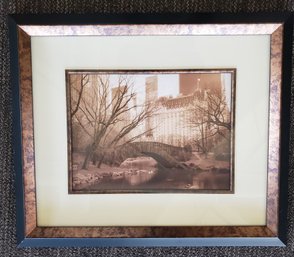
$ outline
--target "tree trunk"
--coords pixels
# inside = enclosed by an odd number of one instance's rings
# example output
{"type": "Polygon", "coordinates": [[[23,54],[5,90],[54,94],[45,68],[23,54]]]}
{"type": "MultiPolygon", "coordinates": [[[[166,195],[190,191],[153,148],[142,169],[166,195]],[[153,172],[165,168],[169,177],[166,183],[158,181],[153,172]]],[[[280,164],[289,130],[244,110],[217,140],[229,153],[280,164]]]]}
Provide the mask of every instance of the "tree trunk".
{"type": "Polygon", "coordinates": [[[96,165],[97,161],[97,155],[95,154],[94,153],[92,159],[93,165],[96,165]]]}
{"type": "Polygon", "coordinates": [[[83,164],[82,169],[84,169],[88,170],[89,164],[89,162],[92,158],[94,151],[95,147],[94,149],[94,145],[92,145],[87,152],[87,154],[84,160],[83,164]]]}
{"type": "Polygon", "coordinates": [[[111,156],[110,163],[111,168],[114,164],[116,156],[115,157],[114,151],[111,156]]]}
{"type": "Polygon", "coordinates": [[[97,163],[97,168],[100,168],[105,156],[105,154],[102,154],[101,158],[100,159],[98,165],[97,163]]]}

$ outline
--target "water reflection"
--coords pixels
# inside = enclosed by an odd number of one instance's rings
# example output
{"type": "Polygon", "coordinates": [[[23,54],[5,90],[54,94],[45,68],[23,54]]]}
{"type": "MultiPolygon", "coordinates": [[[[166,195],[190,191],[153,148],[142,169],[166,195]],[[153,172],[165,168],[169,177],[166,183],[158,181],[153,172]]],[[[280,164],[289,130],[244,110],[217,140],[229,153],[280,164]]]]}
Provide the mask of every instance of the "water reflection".
{"type": "Polygon", "coordinates": [[[191,172],[181,169],[171,169],[166,172],[159,169],[153,170],[136,170],[131,169],[127,170],[117,170],[111,173],[106,173],[98,176],[96,181],[79,186],[80,189],[95,190],[104,190],[108,189],[125,190],[130,189],[134,190],[147,189],[192,189],[196,190],[209,189],[229,189],[230,183],[230,172],[218,171],[214,172],[206,171],[191,172]]]}
{"type": "Polygon", "coordinates": [[[147,171],[148,170],[141,170],[131,173],[129,173],[125,174],[125,180],[129,183],[127,184],[134,185],[138,185],[143,184],[149,181],[156,175],[156,171],[151,170],[147,171]]]}

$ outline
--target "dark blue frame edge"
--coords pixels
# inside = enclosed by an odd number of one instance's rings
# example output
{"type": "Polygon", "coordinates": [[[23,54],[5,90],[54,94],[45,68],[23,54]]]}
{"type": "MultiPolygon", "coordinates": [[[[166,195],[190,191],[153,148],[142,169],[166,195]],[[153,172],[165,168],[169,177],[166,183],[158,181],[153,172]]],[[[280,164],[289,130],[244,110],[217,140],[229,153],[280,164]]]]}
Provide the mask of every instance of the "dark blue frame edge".
{"type": "Polygon", "coordinates": [[[292,75],[292,43],[293,21],[293,14],[289,12],[285,13],[268,13],[248,14],[244,15],[240,14],[215,14],[211,13],[187,15],[176,14],[150,15],[146,14],[116,15],[30,15],[9,15],[8,20],[9,31],[11,80],[13,100],[13,135],[14,157],[14,166],[16,177],[15,188],[16,186],[16,223],[17,243],[18,247],[138,247],[207,246],[286,246],[287,236],[287,207],[288,185],[287,181],[289,160],[290,108],[291,77],[292,75]],[[238,22],[242,23],[279,22],[284,22],[283,56],[282,93],[281,132],[281,143],[280,164],[279,231],[277,237],[248,237],[206,238],[31,238],[25,237],[24,228],[25,221],[24,218],[24,204],[22,168],[22,152],[21,129],[20,106],[19,77],[18,46],[17,25],[26,24],[30,25],[37,24],[41,25],[72,24],[89,24],[89,20],[93,24],[105,24],[124,23],[129,24],[168,23],[172,24],[179,23],[217,23],[238,22]]]}
{"type": "Polygon", "coordinates": [[[294,17],[292,12],[284,22],[283,49],[282,72],[282,79],[281,112],[280,143],[280,167],[279,190],[279,219],[278,224],[279,227],[278,236],[282,242],[287,243],[287,237],[288,225],[287,221],[288,205],[288,178],[289,162],[289,158],[290,124],[290,118],[291,90],[292,68],[292,53],[293,31],[293,27],[294,17]]]}
{"type": "Polygon", "coordinates": [[[228,246],[259,246],[284,247],[285,245],[282,241],[277,238],[273,237],[265,238],[254,237],[250,238],[102,238],[49,238],[27,238],[22,241],[17,247],[199,247],[228,246]]]}
{"type": "Polygon", "coordinates": [[[16,229],[17,243],[19,246],[25,238],[24,227],[25,229],[24,223],[25,225],[24,219],[25,215],[24,210],[24,191],[22,171],[22,136],[20,110],[20,103],[19,80],[19,67],[18,58],[19,60],[18,51],[18,46],[17,25],[14,19],[8,17],[9,36],[10,50],[10,77],[12,89],[12,94],[13,98],[12,107],[13,121],[12,119],[13,131],[13,141],[14,159],[15,181],[16,203],[16,229]]]}

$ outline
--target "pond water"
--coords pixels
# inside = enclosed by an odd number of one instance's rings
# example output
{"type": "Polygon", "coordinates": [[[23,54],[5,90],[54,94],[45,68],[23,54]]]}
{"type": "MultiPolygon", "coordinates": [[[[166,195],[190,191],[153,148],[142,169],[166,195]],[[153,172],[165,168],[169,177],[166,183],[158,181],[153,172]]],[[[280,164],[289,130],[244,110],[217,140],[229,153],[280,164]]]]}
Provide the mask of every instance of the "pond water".
{"type": "Polygon", "coordinates": [[[143,171],[139,171],[135,174],[126,174],[124,177],[125,181],[126,181],[132,186],[144,184],[148,182],[157,175],[157,171],[151,171],[141,170],[143,171]]]}
{"type": "Polygon", "coordinates": [[[110,190],[133,190],[174,189],[229,189],[230,183],[230,175],[228,172],[222,173],[216,172],[212,173],[208,172],[193,173],[195,174],[187,173],[183,172],[183,170],[175,170],[163,176],[161,171],[155,170],[145,170],[133,171],[129,170],[131,171],[119,172],[110,176],[104,177],[98,181],[87,185],[84,189],[89,191],[110,190]]]}
{"type": "Polygon", "coordinates": [[[159,178],[159,174],[157,170],[140,170],[136,171],[130,171],[122,173],[118,173],[113,176],[109,176],[105,177],[99,181],[92,184],[86,188],[90,190],[117,189],[117,190],[124,189],[131,189],[129,190],[138,189],[145,189],[152,188],[156,187],[157,188],[161,186],[163,181],[159,178]]]}

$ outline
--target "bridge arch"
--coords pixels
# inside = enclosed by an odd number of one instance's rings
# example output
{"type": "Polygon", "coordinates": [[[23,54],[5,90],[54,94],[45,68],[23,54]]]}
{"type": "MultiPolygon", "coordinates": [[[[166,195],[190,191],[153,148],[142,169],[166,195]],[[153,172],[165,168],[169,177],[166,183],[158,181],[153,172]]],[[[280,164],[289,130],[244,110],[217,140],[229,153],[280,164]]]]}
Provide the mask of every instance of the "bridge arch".
{"type": "MultiPolygon", "coordinates": [[[[139,142],[133,142],[123,146],[119,147],[114,150],[104,153],[102,159],[105,164],[113,165],[118,166],[125,160],[129,158],[134,158],[142,156],[147,156],[151,157],[157,161],[162,167],[169,168],[178,167],[185,168],[185,166],[181,163],[186,160],[189,160],[193,153],[187,149],[183,147],[179,147],[171,145],[158,142],[146,141],[139,142]]],[[[101,156],[99,151],[96,151],[94,157],[94,161],[101,160],[101,156]]]]}
{"type": "Polygon", "coordinates": [[[178,147],[158,142],[142,141],[144,142],[134,142],[129,144],[128,146],[128,150],[124,155],[125,158],[129,158],[138,156],[143,155],[151,157],[156,160],[159,164],[166,168],[169,168],[182,166],[181,161],[182,161],[180,157],[185,156],[183,155],[191,157],[189,156],[193,153],[191,153],[184,148],[182,147],[178,147]]]}

